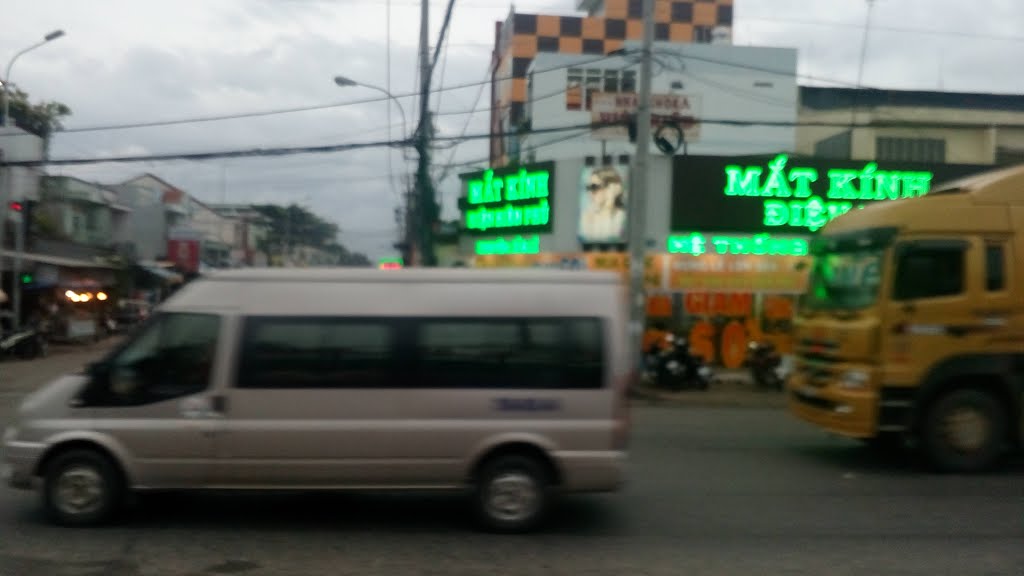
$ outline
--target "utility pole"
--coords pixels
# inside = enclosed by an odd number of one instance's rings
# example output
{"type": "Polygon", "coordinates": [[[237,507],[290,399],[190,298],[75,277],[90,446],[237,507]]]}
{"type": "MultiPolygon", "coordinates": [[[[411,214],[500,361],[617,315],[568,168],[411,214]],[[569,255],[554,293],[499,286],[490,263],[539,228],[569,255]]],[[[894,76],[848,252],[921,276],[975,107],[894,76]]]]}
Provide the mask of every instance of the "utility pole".
{"type": "Polygon", "coordinates": [[[638,100],[636,148],[632,179],[632,188],[629,199],[630,328],[629,339],[634,356],[633,361],[638,367],[643,357],[642,352],[643,327],[646,314],[645,279],[646,239],[646,215],[651,134],[652,53],[654,34],[654,0],[643,0],[642,9],[644,27],[640,81],[638,100]]]}
{"type": "Polygon", "coordinates": [[[421,92],[420,97],[420,118],[416,142],[418,157],[418,163],[416,176],[417,208],[415,221],[418,227],[419,253],[419,264],[428,268],[436,265],[433,247],[433,226],[435,219],[434,211],[435,205],[433,185],[430,174],[430,146],[432,127],[429,105],[432,68],[429,47],[429,0],[421,0],[420,63],[421,92]]]}
{"type": "MultiPolygon", "coordinates": [[[[3,282],[4,270],[4,253],[6,245],[6,223],[9,216],[11,195],[9,183],[7,177],[11,167],[4,165],[4,150],[0,146],[0,293],[6,293],[3,282]]],[[[13,294],[8,294],[8,299],[13,298],[13,294]]],[[[10,288],[13,293],[13,281],[10,288]]],[[[3,314],[0,314],[0,320],[3,320],[3,314]]],[[[0,329],[2,329],[2,322],[0,322],[0,329]]]]}

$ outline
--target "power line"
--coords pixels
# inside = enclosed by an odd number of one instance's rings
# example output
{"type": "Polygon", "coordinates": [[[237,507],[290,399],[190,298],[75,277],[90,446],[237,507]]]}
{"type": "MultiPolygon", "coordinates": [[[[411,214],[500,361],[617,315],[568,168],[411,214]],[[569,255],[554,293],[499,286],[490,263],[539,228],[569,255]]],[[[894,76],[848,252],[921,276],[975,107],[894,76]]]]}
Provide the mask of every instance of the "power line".
{"type": "MultiPolygon", "coordinates": [[[[1024,36],[1000,35],[959,31],[903,27],[872,24],[871,30],[941,36],[950,36],[977,39],[1014,42],[1024,42],[1024,36]]],[[[864,29],[864,24],[852,22],[824,21],[790,18],[754,17],[745,16],[739,20],[744,23],[748,21],[757,22],[793,24],[804,26],[823,26],[856,29],[864,29]]]]}
{"type": "MultiPolygon", "coordinates": [[[[468,114],[459,133],[460,138],[465,136],[469,126],[481,103],[483,94],[487,84],[482,83],[476,95],[472,109],[468,111],[468,114]]],[[[443,167],[440,172],[440,176],[437,177],[438,181],[446,179],[452,169],[452,165],[456,151],[457,145],[451,148],[452,149],[443,167]]],[[[484,78],[491,75],[491,68],[489,65],[484,78]]]]}
{"type": "MultiPolygon", "coordinates": [[[[88,126],[77,128],[66,128],[62,129],[54,134],[65,134],[142,128],[201,123],[278,115],[331,109],[390,100],[390,96],[380,96],[337,103],[325,104],[221,115],[202,116],[170,120],[88,126]]],[[[537,72],[549,72],[598,62],[619,57],[620,53],[598,57],[584,62],[557,66],[537,72]]],[[[493,80],[487,80],[483,82],[474,82],[452,85],[434,90],[430,93],[444,92],[468,88],[476,87],[482,84],[489,84],[493,80]]],[[[419,96],[419,92],[414,92],[396,95],[395,98],[410,98],[419,96]]],[[[500,78],[494,78],[493,81],[512,80],[512,76],[500,78]]]]}
{"type": "MultiPolygon", "coordinates": [[[[151,162],[180,160],[198,161],[227,158],[286,156],[302,154],[328,153],[379,147],[405,147],[414,144],[408,140],[378,141],[317,146],[242,149],[238,150],[91,158],[56,159],[0,163],[0,166],[43,166],[80,165],[104,163],[151,162]]],[[[921,123],[902,121],[855,123],[816,121],[741,120],[722,118],[695,118],[695,123],[746,127],[757,126],[788,127],[822,127],[851,129],[862,128],[924,128],[956,130],[1008,129],[1024,129],[1024,123],[935,122],[921,123]]],[[[590,123],[586,124],[496,133],[484,133],[461,136],[436,136],[435,141],[458,141],[476,139],[483,139],[595,129],[602,127],[615,126],[621,123],[590,123]]]]}
{"type": "MultiPolygon", "coordinates": [[[[389,97],[381,96],[337,103],[278,109],[262,111],[187,118],[171,120],[91,126],[62,129],[54,134],[65,134],[158,127],[280,115],[284,114],[331,109],[362,104],[386,101],[389,97]]],[[[672,51],[658,51],[683,58],[737,68],[754,70],[781,76],[786,76],[849,87],[856,87],[855,83],[834,79],[730,61],[691,55],[682,55],[672,51]]],[[[628,55],[631,51],[619,51],[587,60],[576,62],[533,71],[538,74],[583,66],[628,55]]],[[[514,75],[486,80],[442,87],[431,91],[432,94],[474,87],[483,87],[493,82],[515,79],[514,75]]],[[[418,92],[395,95],[395,98],[407,98],[419,96],[418,92]]],[[[459,115],[470,111],[449,111],[440,113],[444,115],[459,115]]]]}
{"type": "MultiPolygon", "coordinates": [[[[593,129],[589,128],[579,131],[561,138],[554,139],[525,147],[524,150],[528,152],[532,152],[544,147],[568,141],[570,141],[590,133],[593,129]]],[[[490,157],[471,161],[465,161],[452,164],[452,169],[490,162],[490,157]]]]}

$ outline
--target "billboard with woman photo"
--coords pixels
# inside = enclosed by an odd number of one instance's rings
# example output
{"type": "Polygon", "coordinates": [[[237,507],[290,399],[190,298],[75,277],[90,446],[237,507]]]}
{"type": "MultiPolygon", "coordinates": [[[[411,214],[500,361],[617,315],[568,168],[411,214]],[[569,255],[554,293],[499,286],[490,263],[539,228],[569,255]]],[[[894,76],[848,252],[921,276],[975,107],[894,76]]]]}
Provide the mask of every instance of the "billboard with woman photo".
{"type": "Polygon", "coordinates": [[[606,166],[584,167],[580,179],[580,216],[578,228],[578,236],[582,244],[621,244],[627,241],[627,196],[629,168],[624,166],[606,166]]]}

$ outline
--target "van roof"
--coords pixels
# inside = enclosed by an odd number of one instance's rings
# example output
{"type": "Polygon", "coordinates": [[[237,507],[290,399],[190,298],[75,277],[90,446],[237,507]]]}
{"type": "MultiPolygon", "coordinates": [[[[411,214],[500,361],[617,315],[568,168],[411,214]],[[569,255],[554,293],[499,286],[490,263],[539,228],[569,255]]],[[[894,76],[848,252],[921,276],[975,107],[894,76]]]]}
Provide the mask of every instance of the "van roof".
{"type": "Polygon", "coordinates": [[[338,283],[369,282],[399,282],[422,283],[476,282],[561,283],[586,284],[590,283],[613,284],[622,282],[621,274],[605,271],[587,271],[532,268],[483,269],[463,268],[408,268],[397,270],[381,270],[369,268],[323,267],[305,268],[254,268],[223,270],[217,271],[203,277],[202,281],[225,282],[315,282],[338,283]]]}

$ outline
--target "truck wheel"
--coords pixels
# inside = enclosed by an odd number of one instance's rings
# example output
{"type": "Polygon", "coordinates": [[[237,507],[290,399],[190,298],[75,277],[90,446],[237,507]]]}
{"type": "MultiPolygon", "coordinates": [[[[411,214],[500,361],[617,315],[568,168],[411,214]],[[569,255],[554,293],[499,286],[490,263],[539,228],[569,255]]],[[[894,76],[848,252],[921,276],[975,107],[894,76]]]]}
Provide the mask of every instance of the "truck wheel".
{"type": "Polygon", "coordinates": [[[112,517],[121,500],[123,485],[119,473],[108,458],[94,450],[86,449],[75,449],[56,455],[46,468],[43,495],[45,508],[51,519],[56,523],[69,526],[85,526],[103,523],[112,517]]]}
{"type": "Polygon", "coordinates": [[[932,465],[941,471],[948,472],[973,473],[983,471],[992,467],[1001,454],[1006,434],[1007,419],[1005,411],[991,394],[975,389],[958,389],[939,397],[928,410],[921,439],[925,453],[932,465]]]}
{"type": "Polygon", "coordinates": [[[492,531],[510,533],[527,532],[538,526],[545,514],[548,500],[549,481],[544,466],[534,458],[522,455],[500,456],[486,464],[480,476],[477,488],[477,504],[479,517],[484,527],[492,531]]]}

